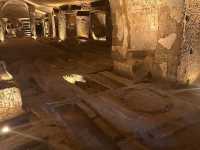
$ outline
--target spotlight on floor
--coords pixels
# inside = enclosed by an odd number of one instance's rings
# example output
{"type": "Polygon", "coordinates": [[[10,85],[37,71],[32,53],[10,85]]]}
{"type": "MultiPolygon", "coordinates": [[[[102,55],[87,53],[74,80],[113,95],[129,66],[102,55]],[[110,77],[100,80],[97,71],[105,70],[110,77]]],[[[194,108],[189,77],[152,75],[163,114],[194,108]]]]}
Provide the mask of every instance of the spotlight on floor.
{"type": "Polygon", "coordinates": [[[38,38],[35,36],[31,37],[35,40],[38,38]]]}
{"type": "Polygon", "coordinates": [[[11,132],[11,131],[10,127],[6,126],[4,126],[3,128],[2,126],[1,133],[3,134],[7,134],[7,133],[11,132]]]}
{"type": "Polygon", "coordinates": [[[71,75],[67,75],[63,76],[63,79],[68,82],[72,84],[76,84],[74,83],[78,82],[86,83],[86,81],[83,76],[76,74],[69,74],[71,75]]]}

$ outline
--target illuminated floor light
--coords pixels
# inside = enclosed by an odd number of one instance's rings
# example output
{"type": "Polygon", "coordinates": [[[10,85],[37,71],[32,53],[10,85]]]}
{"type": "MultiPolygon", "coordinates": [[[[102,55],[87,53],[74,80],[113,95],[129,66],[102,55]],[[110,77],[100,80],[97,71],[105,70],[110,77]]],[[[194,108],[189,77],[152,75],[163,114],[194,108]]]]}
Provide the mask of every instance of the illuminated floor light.
{"type": "Polygon", "coordinates": [[[7,134],[11,132],[17,135],[22,136],[25,138],[26,138],[38,141],[42,142],[46,142],[44,141],[43,140],[43,139],[37,137],[27,134],[21,133],[17,131],[13,130],[11,130],[11,128],[7,126],[5,126],[1,129],[1,133],[3,134],[7,134]]]}
{"type": "Polygon", "coordinates": [[[38,38],[35,36],[31,37],[35,40],[38,38]]]}
{"type": "Polygon", "coordinates": [[[10,132],[11,132],[11,130],[8,126],[4,126],[1,130],[1,133],[6,134],[10,132]]]}
{"type": "Polygon", "coordinates": [[[97,37],[94,32],[92,32],[92,36],[94,40],[105,41],[106,41],[106,36],[102,37],[97,37]]]}
{"type": "Polygon", "coordinates": [[[68,82],[72,84],[76,84],[74,83],[78,82],[86,83],[86,81],[83,76],[76,74],[70,74],[72,75],[67,75],[63,76],[63,79],[68,82]]]}

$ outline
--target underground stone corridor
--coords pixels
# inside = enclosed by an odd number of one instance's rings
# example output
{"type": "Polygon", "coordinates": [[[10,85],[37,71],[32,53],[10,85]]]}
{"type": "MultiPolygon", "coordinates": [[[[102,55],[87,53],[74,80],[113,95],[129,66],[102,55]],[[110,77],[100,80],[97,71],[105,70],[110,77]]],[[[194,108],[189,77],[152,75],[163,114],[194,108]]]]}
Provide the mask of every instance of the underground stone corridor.
{"type": "Polygon", "coordinates": [[[196,0],[75,0],[0,0],[0,150],[199,150],[200,126],[200,36],[200,1],[196,0]]]}

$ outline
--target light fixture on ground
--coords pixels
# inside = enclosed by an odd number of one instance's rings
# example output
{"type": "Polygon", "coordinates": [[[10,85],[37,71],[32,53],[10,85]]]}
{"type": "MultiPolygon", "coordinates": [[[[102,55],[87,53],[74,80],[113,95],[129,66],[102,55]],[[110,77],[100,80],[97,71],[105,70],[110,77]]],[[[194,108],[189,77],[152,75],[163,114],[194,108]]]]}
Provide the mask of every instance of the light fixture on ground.
{"type": "Polygon", "coordinates": [[[2,126],[1,132],[2,134],[6,134],[10,132],[11,132],[11,130],[9,126],[4,126],[3,128],[2,126]]]}
{"type": "Polygon", "coordinates": [[[74,83],[78,82],[86,83],[86,81],[82,75],[74,74],[69,74],[71,75],[67,75],[63,76],[63,79],[68,82],[72,84],[76,84],[74,83]]]}
{"type": "Polygon", "coordinates": [[[5,126],[1,128],[0,132],[1,134],[5,134],[12,133],[23,137],[26,138],[41,142],[46,142],[44,140],[38,137],[35,137],[35,136],[23,133],[13,130],[10,130],[12,129],[8,126],[5,126]]]}
{"type": "Polygon", "coordinates": [[[37,36],[32,36],[32,37],[35,41],[37,38],[37,36]]]}

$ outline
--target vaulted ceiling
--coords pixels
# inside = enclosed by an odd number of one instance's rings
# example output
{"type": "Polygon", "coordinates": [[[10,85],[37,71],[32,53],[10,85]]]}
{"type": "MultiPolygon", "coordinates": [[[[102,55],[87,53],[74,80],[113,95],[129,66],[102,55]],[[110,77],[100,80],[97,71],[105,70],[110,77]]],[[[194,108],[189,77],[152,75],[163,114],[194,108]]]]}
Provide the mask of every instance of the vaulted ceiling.
{"type": "Polygon", "coordinates": [[[43,4],[47,6],[54,6],[52,7],[58,6],[69,3],[77,3],[90,2],[95,0],[29,0],[32,2],[38,4],[43,4]]]}
{"type": "MultiPolygon", "coordinates": [[[[97,0],[0,0],[0,5],[1,11],[3,6],[3,9],[6,8],[6,14],[14,13],[13,12],[13,10],[16,14],[15,15],[20,13],[21,11],[23,14],[24,8],[24,6],[22,9],[22,3],[25,3],[30,4],[34,6],[38,9],[44,11],[49,11],[54,7],[58,7],[65,4],[74,4],[89,3],[93,1],[99,1],[97,0]],[[8,8],[9,7],[11,8],[8,8]]],[[[2,13],[2,11],[0,12],[1,13],[2,13]]],[[[0,14],[1,15],[2,17],[2,14],[0,14]]]]}
{"type": "MultiPolygon", "coordinates": [[[[66,4],[75,3],[83,3],[87,2],[98,1],[98,0],[16,0],[18,1],[24,2],[22,1],[24,1],[31,4],[36,5],[47,6],[51,7],[55,7],[66,4]]],[[[15,1],[17,1],[15,0],[0,0],[0,2],[15,1]]]]}
{"type": "Polygon", "coordinates": [[[9,16],[13,18],[18,17],[16,16],[22,17],[26,17],[27,15],[26,3],[34,6],[38,9],[42,11],[48,12],[52,10],[53,7],[58,7],[65,4],[75,4],[88,3],[94,1],[99,1],[97,0],[0,0],[0,9],[1,7],[0,16],[2,17],[9,16]]]}
{"type": "Polygon", "coordinates": [[[17,18],[19,17],[24,18],[25,18],[29,16],[28,5],[22,1],[16,0],[8,0],[3,2],[2,1],[1,6],[0,12],[1,17],[17,18]]]}

